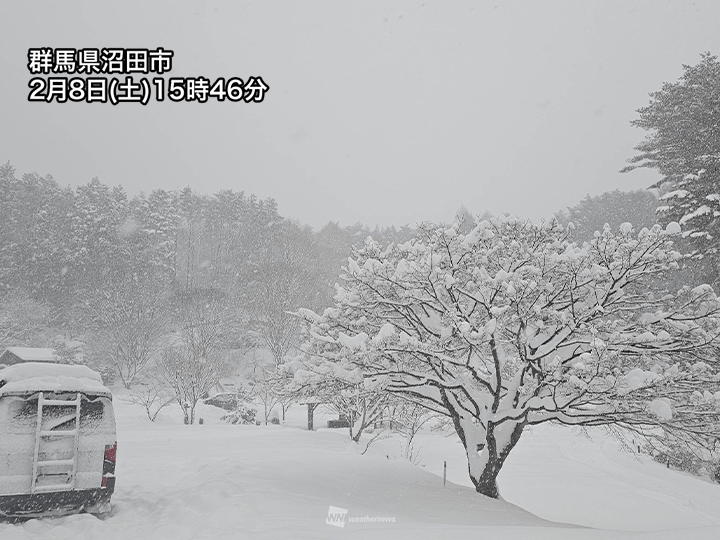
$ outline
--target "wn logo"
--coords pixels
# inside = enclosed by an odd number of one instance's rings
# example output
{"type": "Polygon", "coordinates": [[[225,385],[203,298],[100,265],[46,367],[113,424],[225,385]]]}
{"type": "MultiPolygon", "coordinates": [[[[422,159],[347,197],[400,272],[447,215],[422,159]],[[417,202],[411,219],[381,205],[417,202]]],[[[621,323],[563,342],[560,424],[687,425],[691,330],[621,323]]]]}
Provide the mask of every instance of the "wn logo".
{"type": "Polygon", "coordinates": [[[332,506],[329,506],[328,515],[326,520],[326,524],[341,527],[345,527],[345,518],[348,510],[332,506]]]}

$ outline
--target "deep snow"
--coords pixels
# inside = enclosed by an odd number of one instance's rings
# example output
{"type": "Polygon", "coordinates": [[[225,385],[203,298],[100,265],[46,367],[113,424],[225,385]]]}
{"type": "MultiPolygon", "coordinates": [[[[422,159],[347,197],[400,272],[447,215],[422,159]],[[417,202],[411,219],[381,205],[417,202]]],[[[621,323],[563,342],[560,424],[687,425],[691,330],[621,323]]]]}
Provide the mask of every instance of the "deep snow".
{"type": "MultiPolygon", "coordinates": [[[[619,451],[614,440],[600,434],[593,442],[561,427],[535,428],[524,436],[500,476],[501,492],[508,502],[490,500],[476,494],[469,486],[462,449],[456,438],[424,433],[416,442],[424,468],[399,459],[400,440],[380,440],[364,455],[359,455],[343,430],[304,431],[305,407],[292,409],[285,426],[232,426],[219,423],[222,410],[200,405],[199,416],[205,418],[205,425],[184,426],[177,405],[165,409],[153,425],[140,407],[115,399],[118,427],[118,477],[112,516],[103,522],[87,514],[0,526],[1,540],[28,539],[189,539],[405,538],[580,539],[650,538],[657,539],[714,539],[720,537],[720,487],[619,451]],[[348,510],[345,528],[338,528],[325,523],[330,505],[348,510]],[[349,523],[349,517],[395,517],[392,523],[349,523]],[[448,461],[448,486],[442,486],[442,461],[448,461]],[[583,528],[561,522],[601,528],[583,528]]],[[[321,410],[317,410],[316,426],[325,424],[321,410]]]]}

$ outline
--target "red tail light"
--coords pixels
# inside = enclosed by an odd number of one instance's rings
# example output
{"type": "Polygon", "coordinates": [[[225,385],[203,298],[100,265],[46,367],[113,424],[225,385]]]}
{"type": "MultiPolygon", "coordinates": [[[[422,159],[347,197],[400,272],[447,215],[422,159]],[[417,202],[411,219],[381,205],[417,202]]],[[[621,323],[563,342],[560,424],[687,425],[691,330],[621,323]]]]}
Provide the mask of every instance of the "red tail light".
{"type": "Polygon", "coordinates": [[[115,474],[114,476],[116,460],[117,443],[110,445],[106,445],[105,450],[103,466],[103,475],[101,487],[106,488],[114,488],[115,480],[115,474]]]}
{"type": "Polygon", "coordinates": [[[105,450],[105,460],[113,462],[117,461],[116,460],[117,443],[112,444],[114,445],[106,445],[105,450]]]}

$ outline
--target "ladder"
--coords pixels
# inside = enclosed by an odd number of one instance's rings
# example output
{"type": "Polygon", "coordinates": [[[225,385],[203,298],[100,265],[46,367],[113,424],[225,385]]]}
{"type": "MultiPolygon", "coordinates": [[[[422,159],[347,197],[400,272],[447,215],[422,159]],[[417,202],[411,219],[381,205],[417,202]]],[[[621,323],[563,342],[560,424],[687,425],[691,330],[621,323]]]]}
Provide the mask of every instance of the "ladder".
{"type": "Polygon", "coordinates": [[[68,400],[46,399],[43,392],[39,392],[38,403],[36,433],[31,490],[32,494],[48,492],[65,491],[70,491],[74,489],[77,470],[78,445],[80,428],[80,417],[82,394],[78,392],[74,400],[68,400]],[[51,442],[59,439],[68,439],[72,445],[70,458],[64,459],[47,459],[46,447],[51,442]],[[64,416],[53,422],[46,422],[47,418],[44,418],[44,411],[56,408],[66,408],[75,406],[75,415],[64,416]],[[56,430],[52,428],[70,421],[75,421],[72,429],[56,430]],[[39,483],[38,480],[42,477],[49,477],[53,479],[52,483],[39,483]],[[41,455],[46,459],[40,460],[41,455]]]}

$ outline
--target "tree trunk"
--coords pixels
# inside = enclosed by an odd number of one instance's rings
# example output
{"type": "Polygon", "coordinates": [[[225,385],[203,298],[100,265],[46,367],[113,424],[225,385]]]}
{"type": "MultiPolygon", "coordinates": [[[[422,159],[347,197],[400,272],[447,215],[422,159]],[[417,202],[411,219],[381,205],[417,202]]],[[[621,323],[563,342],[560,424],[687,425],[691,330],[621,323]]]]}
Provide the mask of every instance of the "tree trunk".
{"type": "Polygon", "coordinates": [[[481,472],[473,467],[473,460],[469,458],[469,474],[477,492],[488,497],[496,499],[500,497],[497,479],[502,467],[510,452],[518,442],[524,428],[524,423],[517,423],[507,437],[506,433],[499,437],[497,432],[498,427],[489,421],[486,436],[485,448],[473,450],[466,448],[468,455],[471,451],[480,452],[485,459],[481,472]],[[506,440],[498,440],[503,438],[506,440]]]}
{"type": "Polygon", "coordinates": [[[349,422],[349,427],[350,437],[353,442],[359,443],[361,436],[363,432],[366,427],[366,412],[363,408],[362,415],[357,418],[353,415],[348,418],[349,422]]]}
{"type": "Polygon", "coordinates": [[[488,497],[496,499],[500,497],[497,481],[497,476],[502,466],[503,465],[496,460],[489,460],[485,468],[482,472],[479,478],[473,478],[471,472],[471,480],[473,483],[477,492],[488,497]]]}
{"type": "Polygon", "coordinates": [[[285,404],[281,403],[282,414],[282,418],[283,424],[285,421],[285,416],[288,409],[291,404],[285,404]]]}
{"type": "Polygon", "coordinates": [[[308,428],[309,431],[313,431],[314,427],[314,412],[316,405],[314,404],[308,403],[307,406],[308,412],[307,416],[308,428]]]}
{"type": "Polygon", "coordinates": [[[184,424],[189,426],[190,422],[189,411],[189,407],[187,403],[184,403],[181,405],[183,410],[184,416],[184,424]]]}
{"type": "Polygon", "coordinates": [[[507,457],[519,440],[525,425],[525,421],[515,422],[508,420],[499,424],[489,421],[486,429],[474,419],[452,407],[450,401],[446,399],[448,407],[455,429],[465,448],[468,462],[468,470],[470,478],[477,492],[488,497],[496,499],[500,497],[497,481],[497,477],[507,457]]]}

